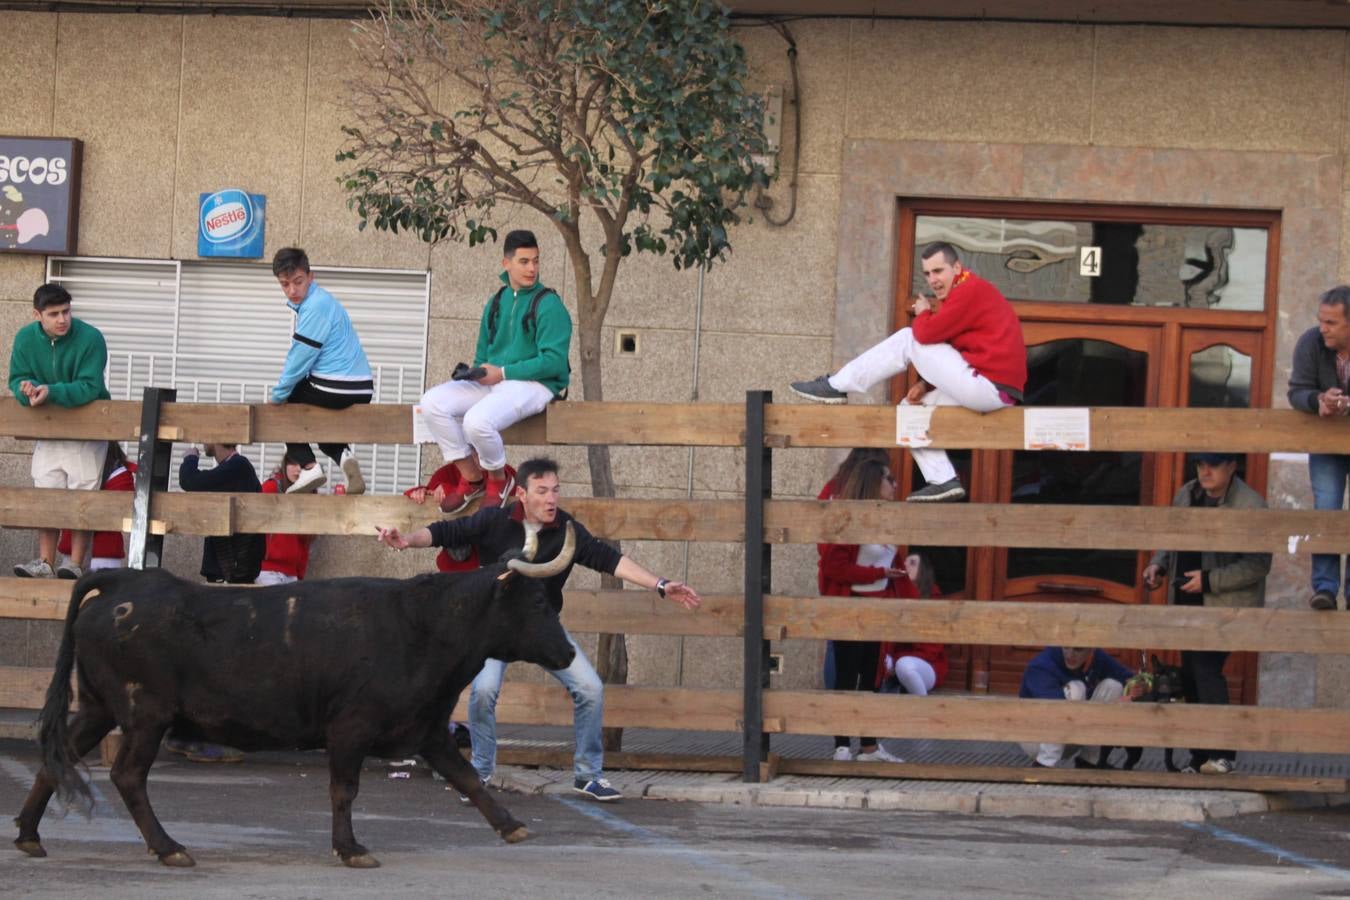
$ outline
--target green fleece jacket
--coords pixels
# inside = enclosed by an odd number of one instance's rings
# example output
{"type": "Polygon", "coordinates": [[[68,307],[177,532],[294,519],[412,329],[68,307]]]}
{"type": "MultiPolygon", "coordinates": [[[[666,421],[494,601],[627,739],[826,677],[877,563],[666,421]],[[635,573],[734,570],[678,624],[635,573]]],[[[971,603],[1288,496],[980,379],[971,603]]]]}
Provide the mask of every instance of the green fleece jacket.
{"type": "Polygon", "coordinates": [[[49,387],[48,402],[60,407],[78,407],[99,399],[111,399],[104,380],[107,352],[104,337],[98,329],[78,319],[74,319],[67,334],[54,339],[47,336],[39,322],[33,321],[19,330],[15,337],[9,367],[9,389],[22,405],[30,405],[20,388],[21,381],[49,387]]]}
{"type": "Polygon", "coordinates": [[[535,292],[548,291],[541,283],[522,291],[513,290],[504,271],[500,277],[506,286],[502,292],[494,338],[489,344],[489,318],[492,306],[490,300],[483,312],[473,365],[488,363],[505,368],[505,379],[540,382],[558,396],[567,388],[570,378],[569,352],[572,330],[570,315],[555,291],[540,300],[532,325],[528,329],[523,325],[535,292]]]}

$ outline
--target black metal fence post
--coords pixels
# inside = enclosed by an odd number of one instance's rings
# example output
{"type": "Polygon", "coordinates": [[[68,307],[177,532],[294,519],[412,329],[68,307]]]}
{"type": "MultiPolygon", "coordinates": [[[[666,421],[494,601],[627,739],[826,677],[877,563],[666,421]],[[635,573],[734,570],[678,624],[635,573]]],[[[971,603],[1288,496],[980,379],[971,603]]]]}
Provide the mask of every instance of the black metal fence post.
{"type": "Polygon", "coordinates": [[[744,648],[743,703],[743,782],[758,783],[761,779],[761,765],[768,760],[769,736],[763,729],[763,692],[769,685],[769,642],[764,639],[764,597],[771,589],[771,548],[764,540],[764,503],[772,494],[772,450],[765,444],[765,406],[773,400],[770,391],[749,391],[746,400],[745,459],[745,516],[744,648]]]}
{"type": "Polygon", "coordinates": [[[158,568],[162,565],[163,535],[151,534],[150,507],[153,494],[167,491],[172,452],[172,442],[158,439],[161,404],[176,400],[176,389],[148,387],[143,392],[142,409],[138,445],[132,523],[128,553],[128,566],[135,569],[158,568]]]}

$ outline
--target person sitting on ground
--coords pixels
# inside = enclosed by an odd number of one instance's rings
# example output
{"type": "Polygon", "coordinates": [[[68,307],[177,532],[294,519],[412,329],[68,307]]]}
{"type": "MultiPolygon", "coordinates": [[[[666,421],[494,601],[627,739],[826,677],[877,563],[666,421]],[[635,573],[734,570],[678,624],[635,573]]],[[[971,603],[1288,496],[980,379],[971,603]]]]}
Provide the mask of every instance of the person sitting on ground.
{"type": "MultiPolygon", "coordinates": [[[[1171,604],[1229,608],[1251,608],[1264,606],[1265,582],[1273,561],[1270,553],[1207,551],[1157,551],[1141,575],[1149,590],[1160,588],[1169,572],[1168,599],[1171,604]]],[[[1183,485],[1173,500],[1172,506],[1238,509],[1265,509],[1266,500],[1235,474],[1241,455],[1230,453],[1203,453],[1195,455],[1197,477],[1183,485]]],[[[1229,703],[1228,685],[1223,670],[1229,651],[1182,650],[1181,659],[1184,698],[1190,703],[1225,705],[1229,703]]],[[[1229,774],[1236,769],[1236,751],[1229,749],[1192,749],[1189,765],[1182,770],[1208,774],[1229,774]]]]}
{"type": "MultiPolygon", "coordinates": [[[[1145,688],[1139,682],[1130,695],[1126,695],[1125,685],[1135,674],[1103,650],[1080,647],[1052,647],[1045,649],[1028,663],[1022,678],[1019,697],[1032,699],[1107,702],[1131,700],[1145,688]]],[[[1110,766],[1102,757],[1101,746],[1085,747],[1052,743],[1022,743],[1021,748],[1033,759],[1033,766],[1054,767],[1063,759],[1073,759],[1076,768],[1105,768],[1110,766]]]]}
{"type": "MultiPolygon", "coordinates": [[[[928,642],[881,642],[877,681],[878,689],[887,693],[906,693],[917,696],[925,696],[942,682],[949,669],[944,644],[928,642]]],[[[925,555],[911,553],[905,556],[903,563],[904,575],[892,578],[890,596],[906,599],[929,599],[940,597],[931,563],[925,555]]]]}
{"type": "MultiPolygon", "coordinates": [[[[104,377],[107,358],[106,340],[97,328],[71,316],[72,298],[66,289],[57,284],[42,284],[33,295],[33,320],[15,333],[9,365],[8,388],[21,406],[35,408],[48,404],[65,408],[80,407],[96,400],[110,400],[104,377]]],[[[45,440],[35,441],[30,471],[35,488],[99,490],[105,460],[106,440],[45,440]]],[[[92,533],[78,530],[72,536],[71,562],[57,567],[59,529],[39,528],[37,558],[14,567],[16,577],[79,579],[88,560],[92,533]]]]}
{"type": "MultiPolygon", "coordinates": [[[[315,281],[307,255],[300,248],[288,247],[277,250],[271,267],[295,316],[292,342],[282,371],[269,396],[272,404],[299,403],[340,410],[372,401],[374,386],[371,370],[359,338],[343,305],[315,281]]],[[[308,442],[287,442],[286,454],[302,464],[301,475],[287,488],[288,493],[315,492],[327,479],[308,442]]],[[[358,495],[365,492],[365,483],[358,460],[347,443],[322,443],[319,449],[339,464],[347,480],[347,494],[358,495]]]]}
{"type": "MultiPolygon", "coordinates": [[[[270,585],[290,583],[304,579],[314,535],[268,533],[266,537],[265,552],[260,571],[254,583],[260,585],[270,585]]],[[[268,479],[262,483],[261,490],[263,494],[276,494],[285,493],[301,474],[303,466],[288,453],[283,456],[280,464],[268,479]]]]}
{"type": "Polygon", "coordinates": [[[448,513],[460,512],[481,496],[480,506],[498,506],[511,496],[513,482],[506,474],[506,455],[500,432],[515,423],[543,411],[554,398],[565,396],[570,378],[569,352],[573,321],[558,294],[539,282],[540,254],[537,238],[528,230],[509,231],[503,243],[503,286],[490,298],[482,314],[473,365],[426,391],[420,402],[423,417],[446,462],[455,464],[462,474],[462,485],[446,495],[441,507],[448,513]]]}
{"type": "MultiPolygon", "coordinates": [[[[863,392],[914,365],[921,379],[908,392],[902,403],[921,403],[925,405],[957,405],[983,413],[1020,403],[1027,376],[1026,348],[1016,311],[996,287],[962,266],[955,247],[943,241],[927,245],[921,252],[922,270],[941,308],[934,312],[933,303],[925,297],[914,297],[912,324],[874,346],[832,374],[790,384],[794,393],[813,401],[838,404],[846,401],[848,392],[863,392]]],[[[945,451],[933,448],[912,448],[911,452],[927,484],[906,499],[918,502],[959,501],[967,495],[945,451]]]]}
{"type": "MultiPolygon", "coordinates": [[[[904,572],[893,566],[896,549],[893,545],[862,545],[818,544],[818,584],[821,594],[827,596],[885,596],[890,589],[890,579],[904,572]]],[[[835,640],[834,645],[834,679],[828,688],[839,691],[872,691],[874,687],[879,655],[879,642],[835,640]]],[[[894,500],[894,480],[887,465],[877,460],[866,460],[855,467],[838,487],[832,500],[894,500]]],[[[889,752],[874,737],[862,736],[856,760],[898,762],[903,761],[889,752]]],[[[838,761],[854,760],[848,735],[836,735],[833,758],[838,761]]]]}
{"type": "MultiPolygon", "coordinates": [[[[102,478],[102,490],[130,492],[134,490],[134,475],[137,469],[136,464],[128,461],[119,443],[115,441],[108,441],[102,478]]],[[[125,567],[126,559],[123,533],[119,531],[102,531],[94,533],[88,571],[125,567]]],[[[72,553],[73,535],[69,530],[61,530],[57,551],[68,557],[72,553]]]]}
{"type": "MultiPolygon", "coordinates": [[[[447,499],[458,496],[464,484],[463,474],[455,463],[447,463],[436,470],[426,484],[405,490],[404,495],[420,506],[431,500],[444,512],[447,499]]],[[[475,547],[471,544],[442,547],[436,558],[437,569],[442,572],[473,571],[480,567],[480,561],[475,547]]],[[[503,471],[506,478],[514,483],[516,470],[508,464],[503,471]]],[[[456,502],[451,498],[451,504],[456,502]]]]}

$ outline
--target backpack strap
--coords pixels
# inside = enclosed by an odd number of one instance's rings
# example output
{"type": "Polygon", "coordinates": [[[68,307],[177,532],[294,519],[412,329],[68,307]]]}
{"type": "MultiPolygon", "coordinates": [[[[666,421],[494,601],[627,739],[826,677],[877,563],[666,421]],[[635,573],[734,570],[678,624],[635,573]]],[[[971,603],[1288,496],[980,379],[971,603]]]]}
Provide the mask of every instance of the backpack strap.
{"type": "MultiPolygon", "coordinates": [[[[488,316],[488,340],[489,346],[495,339],[498,322],[500,318],[501,299],[507,287],[503,285],[494,295],[489,303],[488,316]]],[[[540,303],[545,296],[550,295],[559,296],[552,288],[546,288],[535,293],[532,298],[526,314],[522,320],[522,329],[528,332],[535,327],[537,310],[540,303]]]]}

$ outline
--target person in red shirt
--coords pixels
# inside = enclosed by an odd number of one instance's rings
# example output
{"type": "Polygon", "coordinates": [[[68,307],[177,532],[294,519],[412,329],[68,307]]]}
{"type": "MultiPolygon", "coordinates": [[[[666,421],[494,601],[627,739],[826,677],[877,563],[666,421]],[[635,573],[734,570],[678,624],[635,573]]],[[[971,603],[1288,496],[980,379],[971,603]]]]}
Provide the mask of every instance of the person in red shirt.
{"type": "MultiPolygon", "coordinates": [[[[427,484],[408,489],[404,492],[405,496],[421,506],[430,498],[444,512],[450,512],[454,509],[447,509],[447,498],[458,498],[466,482],[458,466],[454,463],[447,463],[433,473],[427,484]]],[[[438,572],[468,572],[480,568],[480,562],[476,548],[471,545],[460,545],[441,549],[435,560],[438,572]]],[[[504,468],[504,478],[514,484],[516,470],[508,464],[504,468]]]]}
{"type": "MultiPolygon", "coordinates": [[[[877,686],[883,692],[898,692],[921,696],[925,696],[944,680],[948,668],[944,644],[921,642],[912,643],[887,641],[880,644],[877,686]]],[[[904,558],[904,574],[892,579],[889,596],[905,599],[936,598],[940,596],[935,581],[931,563],[923,555],[911,553],[904,558]]]]}
{"type": "MultiPolygon", "coordinates": [[[[269,585],[289,583],[304,579],[307,568],[313,535],[270,533],[266,536],[266,554],[254,584],[269,585]]],[[[300,476],[303,466],[287,453],[276,470],[262,483],[262,493],[267,494],[287,493],[288,489],[300,476]]]]}
{"type": "MultiPolygon", "coordinates": [[[[1020,402],[1027,377],[1026,349],[1019,320],[1013,307],[993,285],[962,266],[955,248],[945,241],[927,245],[921,252],[922,270],[941,308],[937,312],[928,297],[914,297],[912,323],[863,353],[833,374],[790,384],[794,393],[813,401],[836,404],[846,402],[848,392],[862,393],[914,365],[922,379],[909,390],[902,404],[958,405],[984,414],[1020,402]]],[[[911,452],[927,484],[906,499],[919,502],[959,501],[967,495],[944,450],[918,447],[911,452]]]]}
{"type": "MultiPolygon", "coordinates": [[[[128,461],[120,445],[114,441],[109,441],[100,483],[102,490],[130,492],[134,490],[134,476],[137,465],[128,461]]],[[[122,532],[96,532],[93,537],[88,571],[123,567],[125,563],[125,551],[122,532]]],[[[68,530],[61,530],[58,542],[58,552],[69,558],[72,550],[72,533],[68,530]]]]}
{"type": "MultiPolygon", "coordinates": [[[[896,548],[890,545],[864,545],[818,544],[818,586],[824,596],[887,596],[891,579],[903,571],[892,566],[896,548]]],[[[879,656],[879,643],[875,641],[855,641],[835,640],[834,645],[834,678],[829,689],[844,691],[873,691],[879,656]]],[[[836,488],[832,500],[894,500],[894,480],[886,463],[872,459],[859,463],[836,488]]],[[[902,761],[885,750],[874,737],[861,736],[858,756],[852,756],[850,736],[836,735],[833,759],[840,761],[850,760],[898,762],[902,761]]]]}

